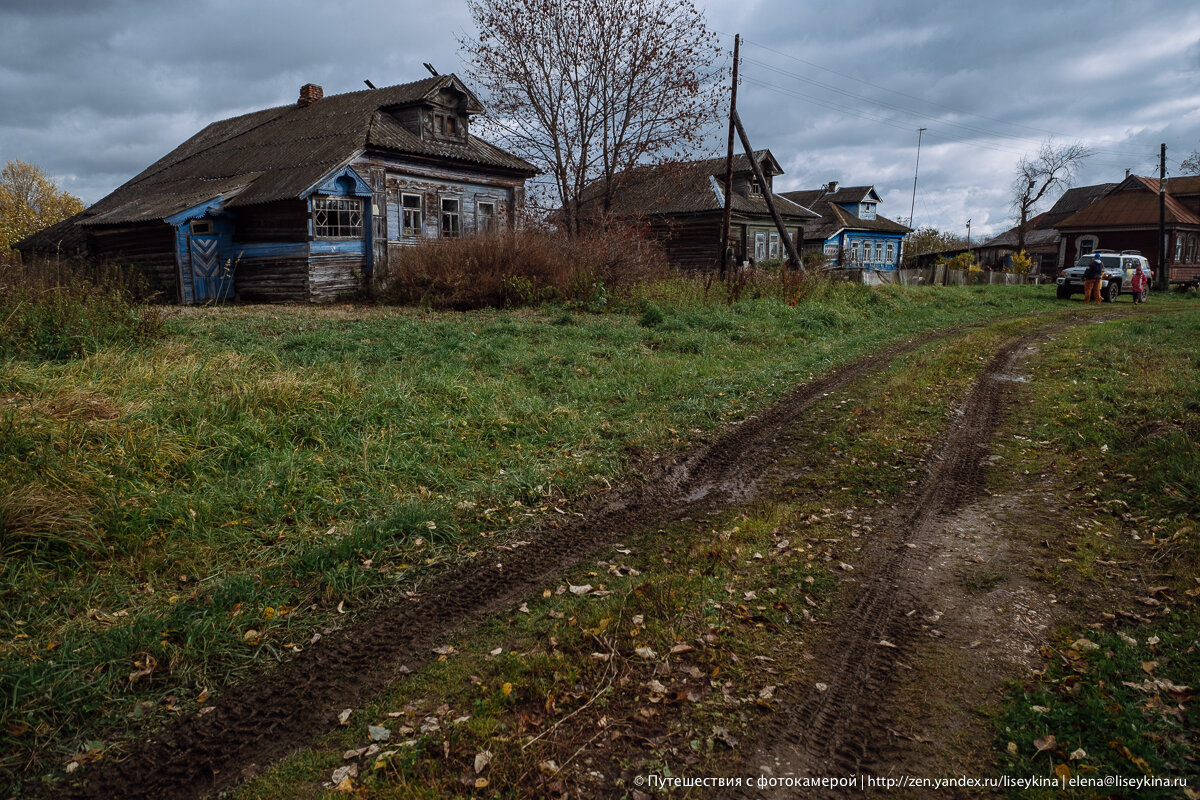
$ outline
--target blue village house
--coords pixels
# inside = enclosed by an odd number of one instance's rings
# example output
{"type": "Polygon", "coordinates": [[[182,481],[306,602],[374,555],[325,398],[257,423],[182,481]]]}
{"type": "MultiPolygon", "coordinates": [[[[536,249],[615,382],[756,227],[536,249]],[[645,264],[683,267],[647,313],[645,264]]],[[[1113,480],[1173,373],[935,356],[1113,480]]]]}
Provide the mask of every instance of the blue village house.
{"type": "Polygon", "coordinates": [[[305,84],[296,103],[214,122],[84,212],[17,244],[22,253],[69,250],[141,268],[159,291],[185,304],[230,298],[265,301],[326,301],[361,291],[399,249],[429,238],[453,237],[514,227],[524,203],[524,182],[538,172],[531,164],[472,135],[469,117],[484,110],[480,102],[454,74],[399,85],[324,97],[320,86],[305,84]]]}
{"type": "Polygon", "coordinates": [[[832,182],[819,189],[781,193],[784,197],[819,214],[820,218],[805,227],[804,252],[822,252],[831,267],[886,271],[897,270],[901,262],[904,236],[912,229],[879,215],[876,211],[881,199],[873,186],[865,186],[838,188],[837,182],[832,182]]]}

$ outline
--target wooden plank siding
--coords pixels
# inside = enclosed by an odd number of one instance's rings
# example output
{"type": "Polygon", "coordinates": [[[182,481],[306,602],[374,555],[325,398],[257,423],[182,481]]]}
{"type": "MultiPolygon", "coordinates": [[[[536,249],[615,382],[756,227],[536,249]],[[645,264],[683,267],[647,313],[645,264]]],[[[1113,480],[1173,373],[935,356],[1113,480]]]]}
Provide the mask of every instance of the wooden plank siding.
{"type": "Polygon", "coordinates": [[[135,267],[145,274],[153,290],[172,300],[178,300],[180,290],[175,252],[175,228],[163,222],[155,222],[121,226],[88,228],[87,235],[89,252],[99,260],[135,267]]]}
{"type": "MultiPolygon", "coordinates": [[[[649,234],[660,242],[671,265],[684,270],[705,270],[718,268],[720,264],[721,229],[721,218],[717,216],[688,219],[654,220],[647,225],[649,234]]],[[[733,263],[738,264],[753,260],[754,232],[765,232],[768,236],[779,233],[771,222],[747,222],[734,218],[730,225],[729,242],[733,249],[733,263]]],[[[789,226],[787,230],[797,247],[802,239],[802,228],[789,226]]]]}
{"type": "Polygon", "coordinates": [[[462,236],[478,232],[478,202],[494,203],[496,228],[502,230],[512,226],[517,205],[516,191],[523,186],[523,177],[447,165],[415,163],[406,159],[388,159],[375,157],[355,165],[356,169],[383,170],[385,188],[382,194],[386,221],[386,239],[389,246],[415,245],[421,239],[435,239],[441,236],[440,223],[441,201],[445,197],[459,200],[460,228],[462,236]],[[420,237],[403,235],[401,197],[403,193],[418,194],[422,197],[422,233],[420,237]]]}
{"type": "Polygon", "coordinates": [[[721,237],[720,233],[721,218],[690,221],[655,221],[649,225],[649,234],[660,242],[669,261],[673,266],[685,270],[707,270],[719,266],[720,261],[721,237]]]}

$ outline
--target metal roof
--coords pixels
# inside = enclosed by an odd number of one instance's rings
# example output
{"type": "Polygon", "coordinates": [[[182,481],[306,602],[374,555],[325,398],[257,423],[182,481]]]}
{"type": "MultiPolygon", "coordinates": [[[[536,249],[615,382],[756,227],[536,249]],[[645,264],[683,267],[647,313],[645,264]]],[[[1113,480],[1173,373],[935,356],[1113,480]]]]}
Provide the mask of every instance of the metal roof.
{"type": "Polygon", "coordinates": [[[902,234],[910,232],[910,228],[878,215],[873,219],[863,219],[843,209],[838,203],[857,203],[870,196],[877,197],[872,186],[860,187],[850,187],[831,193],[824,189],[795,191],[783,193],[784,197],[811,208],[819,214],[819,219],[805,230],[805,240],[828,239],[843,229],[855,231],[902,234]]]}
{"type": "MultiPolygon", "coordinates": [[[[1054,226],[1059,229],[1097,227],[1142,226],[1157,225],[1159,221],[1159,180],[1132,175],[1110,192],[1087,207],[1065,218],[1054,226]]],[[[1168,193],[1165,197],[1165,222],[1173,224],[1200,225],[1200,217],[1168,193]]]]}

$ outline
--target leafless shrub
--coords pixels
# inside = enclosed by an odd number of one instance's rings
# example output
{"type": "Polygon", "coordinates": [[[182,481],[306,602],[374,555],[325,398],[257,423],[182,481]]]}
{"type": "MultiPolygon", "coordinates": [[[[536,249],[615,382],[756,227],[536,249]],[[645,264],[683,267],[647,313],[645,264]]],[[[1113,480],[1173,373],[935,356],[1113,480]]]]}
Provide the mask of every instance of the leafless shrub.
{"type": "Polygon", "coordinates": [[[425,305],[446,310],[529,305],[557,301],[603,310],[608,295],[663,277],[667,272],[667,263],[660,249],[631,229],[612,228],[571,237],[537,229],[428,241],[392,254],[386,274],[380,277],[377,295],[386,302],[425,305]]]}

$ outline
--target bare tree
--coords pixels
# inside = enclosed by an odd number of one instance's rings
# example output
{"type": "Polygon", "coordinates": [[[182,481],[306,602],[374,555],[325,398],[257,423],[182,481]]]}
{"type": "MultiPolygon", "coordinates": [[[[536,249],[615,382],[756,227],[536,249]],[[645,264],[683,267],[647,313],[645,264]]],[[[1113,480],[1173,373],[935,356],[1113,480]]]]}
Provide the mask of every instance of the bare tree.
{"type": "Polygon", "coordinates": [[[640,163],[683,157],[701,140],[707,126],[716,119],[720,85],[710,79],[718,53],[717,42],[692,0],[467,0],[479,33],[476,39],[460,37],[459,45],[470,60],[470,80],[490,95],[490,108],[482,124],[506,145],[537,165],[552,179],[567,230],[579,232],[579,200],[586,186],[597,181],[599,206],[607,211],[617,188],[614,177],[640,163]]]}
{"type": "Polygon", "coordinates": [[[1194,150],[1190,155],[1181,162],[1181,172],[1186,175],[1200,175],[1200,150],[1194,150]]]}
{"type": "Polygon", "coordinates": [[[1078,167],[1091,153],[1080,143],[1058,147],[1048,141],[1043,143],[1037,155],[1032,157],[1023,156],[1017,166],[1017,174],[1012,187],[1012,203],[1018,218],[1017,239],[1017,252],[1023,252],[1030,212],[1045,195],[1053,189],[1070,187],[1074,182],[1078,167]]]}

